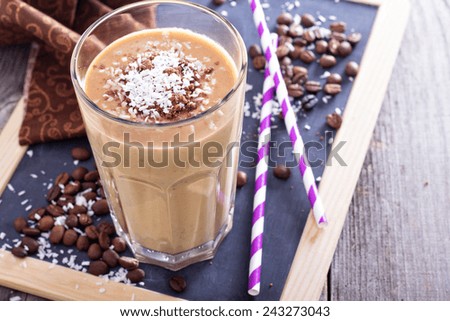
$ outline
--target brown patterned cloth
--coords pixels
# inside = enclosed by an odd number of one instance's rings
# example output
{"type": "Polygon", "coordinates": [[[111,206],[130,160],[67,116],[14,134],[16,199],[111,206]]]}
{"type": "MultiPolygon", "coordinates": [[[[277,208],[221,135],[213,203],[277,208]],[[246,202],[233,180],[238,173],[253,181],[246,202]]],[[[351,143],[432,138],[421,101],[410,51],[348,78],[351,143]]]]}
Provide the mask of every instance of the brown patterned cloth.
{"type": "Polygon", "coordinates": [[[25,145],[41,142],[45,142],[81,136],[85,134],[84,127],[69,74],[69,63],[71,54],[80,35],[90,24],[106,13],[117,7],[134,2],[137,0],[0,0],[0,45],[8,45],[33,42],[39,43],[39,48],[31,75],[30,84],[24,87],[28,89],[26,111],[19,135],[20,144],[25,145]]]}

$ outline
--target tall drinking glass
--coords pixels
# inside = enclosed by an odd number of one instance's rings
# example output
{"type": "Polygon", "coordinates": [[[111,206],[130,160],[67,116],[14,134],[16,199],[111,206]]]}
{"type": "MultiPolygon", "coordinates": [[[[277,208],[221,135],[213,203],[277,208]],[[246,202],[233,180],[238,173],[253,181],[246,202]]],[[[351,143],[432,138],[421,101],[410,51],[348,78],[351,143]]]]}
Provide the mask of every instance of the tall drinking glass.
{"type": "Polygon", "coordinates": [[[71,75],[86,129],[115,226],[119,235],[125,238],[139,261],[155,264],[173,270],[178,270],[190,264],[213,257],[220,243],[231,229],[233,216],[236,185],[236,175],[239,150],[238,145],[241,136],[247,62],[245,46],[242,39],[234,27],[222,17],[206,7],[184,1],[141,1],[118,9],[102,17],[86,30],[75,47],[71,63],[71,75]],[[116,117],[102,109],[86,95],[85,78],[90,64],[103,49],[116,40],[131,33],[156,28],[182,28],[210,38],[228,54],[236,71],[237,77],[231,90],[212,107],[190,118],[169,122],[160,123],[136,122],[116,117]]]}

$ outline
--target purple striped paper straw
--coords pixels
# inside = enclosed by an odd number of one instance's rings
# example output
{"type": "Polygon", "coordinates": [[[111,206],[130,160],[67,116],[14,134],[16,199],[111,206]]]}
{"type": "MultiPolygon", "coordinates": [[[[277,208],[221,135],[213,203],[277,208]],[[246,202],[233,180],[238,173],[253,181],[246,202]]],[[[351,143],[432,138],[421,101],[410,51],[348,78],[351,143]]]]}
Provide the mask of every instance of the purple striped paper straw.
{"type": "Polygon", "coordinates": [[[319,227],[324,227],[327,223],[323,205],[319,196],[313,173],[303,152],[304,148],[304,144],[298,128],[295,115],[290,103],[286,86],[280,70],[280,66],[274,50],[271,47],[271,39],[269,30],[266,23],[265,15],[259,0],[248,0],[253,14],[254,22],[257,29],[270,71],[270,73],[273,77],[276,89],[276,95],[281,106],[286,128],[293,146],[293,152],[295,157],[298,162],[299,169],[302,176],[304,185],[311,205],[316,222],[319,227]]]}
{"type": "MultiPolygon", "coordinates": [[[[268,67],[266,64],[264,79],[262,105],[261,109],[259,133],[258,144],[258,158],[256,168],[254,198],[251,237],[251,245],[248,284],[248,293],[253,296],[260,294],[260,283],[262,260],[263,232],[264,230],[264,213],[266,196],[266,192],[268,169],[268,162],[269,146],[271,131],[271,120],[273,100],[275,87],[268,67]]],[[[275,49],[278,41],[277,34],[272,34],[272,43],[275,49]]]]}

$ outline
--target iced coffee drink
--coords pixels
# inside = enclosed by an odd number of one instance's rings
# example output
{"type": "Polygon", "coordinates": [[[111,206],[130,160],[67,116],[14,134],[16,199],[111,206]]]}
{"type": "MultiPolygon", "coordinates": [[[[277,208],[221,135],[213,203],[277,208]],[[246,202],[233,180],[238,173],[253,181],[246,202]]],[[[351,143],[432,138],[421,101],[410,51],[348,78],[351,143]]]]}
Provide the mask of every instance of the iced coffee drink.
{"type": "Polygon", "coordinates": [[[235,41],[239,50],[233,52],[207,34],[181,26],[137,30],[112,40],[94,55],[89,63],[84,62],[85,68],[78,84],[81,92],[77,92],[82,115],[117,230],[128,241],[136,256],[142,261],[156,264],[175,270],[192,263],[212,257],[221,241],[231,228],[234,205],[235,184],[242,121],[245,77],[245,52],[240,36],[235,41]]]}

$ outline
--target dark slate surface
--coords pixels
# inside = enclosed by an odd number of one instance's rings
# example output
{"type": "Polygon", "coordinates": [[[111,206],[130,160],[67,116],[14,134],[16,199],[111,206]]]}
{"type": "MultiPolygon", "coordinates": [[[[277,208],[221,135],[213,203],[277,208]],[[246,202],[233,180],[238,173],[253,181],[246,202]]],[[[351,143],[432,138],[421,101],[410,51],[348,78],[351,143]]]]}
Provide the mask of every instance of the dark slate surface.
{"type": "MultiPolygon", "coordinates": [[[[145,288],[191,300],[278,300],[280,296],[309,211],[309,205],[297,170],[293,170],[289,181],[279,181],[269,174],[264,243],[263,265],[261,294],[255,298],[250,297],[246,292],[253,194],[254,168],[247,165],[253,161],[253,153],[241,154],[241,168],[249,175],[249,183],[237,192],[234,228],[222,244],[213,261],[199,263],[175,273],[149,265],[143,265],[146,271],[145,288]],[[188,287],[183,294],[174,293],[168,286],[167,278],[176,274],[183,275],[188,283],[188,287]]],[[[60,171],[71,171],[75,166],[70,156],[70,149],[74,146],[89,146],[86,138],[32,146],[33,157],[25,156],[19,165],[10,183],[15,188],[15,194],[7,188],[1,197],[0,212],[0,231],[5,232],[6,236],[0,243],[0,247],[5,243],[11,244],[19,236],[11,227],[13,219],[17,216],[26,214],[25,207],[31,203],[34,207],[46,206],[46,202],[43,196],[46,192],[45,182],[50,182],[60,171]],[[25,189],[26,194],[19,197],[16,193],[25,189]],[[30,200],[26,205],[20,205],[26,199],[30,200]],[[30,174],[38,175],[37,179],[32,178],[30,174]]],[[[336,3],[332,0],[301,0],[301,8],[294,8],[291,12],[300,14],[307,12],[326,17],[333,15],[342,20],[347,22],[348,30],[355,29],[363,34],[363,39],[351,56],[352,60],[360,62],[376,13],[376,8],[347,2],[336,3]]],[[[310,142],[319,142],[325,148],[321,151],[310,150],[310,159],[326,160],[325,150],[329,149],[325,132],[330,131],[328,135],[334,134],[325,123],[326,114],[333,112],[336,107],[344,108],[351,89],[351,82],[344,76],[343,92],[326,104],[322,102],[307,114],[299,113],[299,127],[304,140],[310,142]],[[311,126],[310,131],[303,128],[307,124],[311,126]],[[320,136],[326,137],[323,141],[320,136]]],[[[208,0],[203,0],[198,2],[228,13],[228,18],[240,32],[247,46],[259,42],[247,1],[239,1],[236,7],[231,7],[229,3],[217,8],[208,0]]],[[[272,154],[272,164],[278,162],[294,164],[290,145],[284,126],[280,120],[275,119],[272,134],[272,141],[275,147],[282,146],[283,155],[277,157],[275,148],[272,154]]],[[[256,148],[258,119],[246,117],[244,121],[244,133],[241,141],[256,148]]],[[[262,89],[263,75],[250,67],[247,82],[253,86],[253,90],[247,92],[247,100],[254,110],[252,97],[262,89]]],[[[283,1],[271,1],[271,6],[266,11],[269,27],[274,28],[276,17],[281,11],[283,1]]],[[[324,71],[317,63],[309,67],[310,79],[318,80],[324,71]]],[[[346,62],[351,58],[342,59],[338,58],[338,64],[329,71],[342,73],[346,62]]],[[[79,253],[74,248],[78,263],[86,259],[83,253],[79,253]]],[[[315,175],[320,176],[323,171],[323,165],[314,169],[315,175]]],[[[92,160],[81,165],[93,167],[92,160]]],[[[68,256],[67,248],[61,247],[65,254],[60,256],[68,256]]],[[[328,27],[329,20],[324,24],[328,27]]]]}

